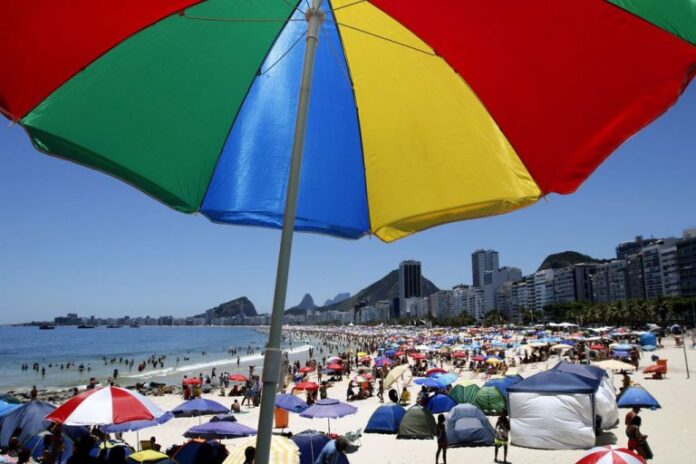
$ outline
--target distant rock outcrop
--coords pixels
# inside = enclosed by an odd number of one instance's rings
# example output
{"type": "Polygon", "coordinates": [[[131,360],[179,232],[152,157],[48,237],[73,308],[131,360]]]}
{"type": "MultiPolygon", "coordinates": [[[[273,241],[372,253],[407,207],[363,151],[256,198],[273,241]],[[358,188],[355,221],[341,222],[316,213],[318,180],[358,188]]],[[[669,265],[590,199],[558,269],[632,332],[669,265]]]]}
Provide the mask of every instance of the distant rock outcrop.
{"type": "MultiPolygon", "coordinates": [[[[346,311],[351,310],[357,303],[366,300],[372,305],[381,300],[392,300],[399,297],[399,270],[394,270],[382,278],[361,290],[353,296],[341,301],[315,309],[322,311],[329,310],[346,311]]],[[[424,277],[422,277],[422,296],[426,297],[440,290],[433,283],[424,277]]],[[[296,307],[288,309],[287,313],[292,315],[304,313],[306,311],[296,307]]]]}
{"type": "Polygon", "coordinates": [[[348,299],[352,296],[351,295],[348,291],[344,293],[340,293],[336,295],[333,299],[327,299],[324,304],[324,306],[328,306],[330,305],[339,303],[348,299]]]}
{"type": "Polygon", "coordinates": [[[314,302],[313,297],[308,293],[304,295],[304,296],[299,304],[287,310],[288,311],[294,310],[299,311],[304,311],[314,309],[318,307],[314,302]]]}
{"type": "Polygon", "coordinates": [[[223,303],[206,311],[205,313],[197,315],[196,317],[205,317],[209,319],[222,318],[229,318],[242,315],[248,317],[257,315],[257,314],[254,304],[246,297],[245,296],[223,303]]]}
{"type": "Polygon", "coordinates": [[[606,260],[597,259],[581,253],[573,251],[564,251],[564,252],[548,255],[539,267],[538,271],[549,269],[559,269],[582,263],[599,263],[606,262],[606,260]]]}

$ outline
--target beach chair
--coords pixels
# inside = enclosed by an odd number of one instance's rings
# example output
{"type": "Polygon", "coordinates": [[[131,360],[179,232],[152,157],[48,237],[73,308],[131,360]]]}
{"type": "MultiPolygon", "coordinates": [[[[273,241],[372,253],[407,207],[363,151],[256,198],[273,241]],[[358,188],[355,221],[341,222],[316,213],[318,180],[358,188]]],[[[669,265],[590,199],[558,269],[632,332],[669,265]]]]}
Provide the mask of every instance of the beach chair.
{"type": "Polygon", "coordinates": [[[362,428],[359,428],[357,431],[353,432],[348,432],[344,435],[346,439],[350,442],[350,444],[357,447],[362,446],[360,439],[362,435],[362,428]]]}

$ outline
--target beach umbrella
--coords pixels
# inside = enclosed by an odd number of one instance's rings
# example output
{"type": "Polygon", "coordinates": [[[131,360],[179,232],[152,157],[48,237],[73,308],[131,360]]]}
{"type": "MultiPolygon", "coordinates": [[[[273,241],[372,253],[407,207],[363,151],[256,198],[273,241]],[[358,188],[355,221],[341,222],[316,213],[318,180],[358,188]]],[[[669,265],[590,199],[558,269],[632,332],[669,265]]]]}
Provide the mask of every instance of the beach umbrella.
{"type": "Polygon", "coordinates": [[[175,417],[192,417],[230,412],[229,408],[216,401],[202,398],[197,398],[195,399],[187,400],[177,406],[171,410],[175,417]]]}
{"type": "Polygon", "coordinates": [[[300,414],[301,417],[310,418],[327,418],[328,424],[328,430],[330,434],[330,419],[335,419],[356,413],[358,409],[353,406],[335,399],[327,398],[316,402],[300,414]]]}
{"type": "Polygon", "coordinates": [[[238,373],[234,373],[236,374],[230,374],[228,378],[230,381],[235,382],[244,382],[248,381],[248,377],[238,373]]]}
{"type": "Polygon", "coordinates": [[[138,431],[142,429],[161,425],[176,417],[171,412],[167,412],[156,418],[151,420],[139,420],[107,425],[101,426],[101,430],[106,433],[120,433],[132,431],[138,431]]]}
{"type": "MultiPolygon", "coordinates": [[[[691,2],[667,2],[659,8],[628,0],[557,2],[446,2],[426,13],[416,0],[330,1],[241,2],[184,0],[156,1],[132,10],[130,2],[60,2],[53,0],[48,8],[28,1],[4,4],[0,24],[4,66],[13,71],[0,77],[0,111],[25,129],[38,149],[109,173],[181,212],[199,212],[216,222],[283,228],[267,364],[278,364],[293,229],[353,238],[373,234],[388,242],[441,223],[505,213],[531,204],[550,193],[572,193],[618,145],[672,105],[691,79],[696,56],[691,2]],[[329,45],[317,48],[321,30],[329,45]],[[306,46],[294,48],[306,30],[306,46]],[[515,79],[499,69],[517,69],[515,79]],[[325,180],[343,178],[340,187],[325,180]],[[47,38],[17,41],[15,37],[47,38]]],[[[269,444],[277,373],[264,379],[262,464],[269,444]]]]}
{"type": "Polygon", "coordinates": [[[389,388],[393,384],[400,378],[404,375],[403,374],[410,368],[407,364],[402,364],[392,368],[388,373],[385,379],[384,384],[385,388],[389,388]]]}
{"type": "Polygon", "coordinates": [[[424,354],[420,353],[414,353],[410,355],[412,359],[417,360],[421,360],[425,358],[426,357],[424,354]]]}
{"type": "MultiPolygon", "coordinates": [[[[274,435],[271,439],[269,458],[269,464],[300,464],[300,457],[298,445],[294,441],[282,436],[274,435]]],[[[248,446],[256,446],[256,441],[254,438],[235,443],[235,447],[231,449],[229,454],[222,464],[243,464],[245,461],[245,451],[248,446]]]]}
{"type": "Polygon", "coordinates": [[[628,351],[632,350],[635,346],[628,344],[611,344],[610,347],[614,349],[616,351],[628,351]]]}
{"type": "Polygon", "coordinates": [[[182,381],[182,384],[187,385],[198,385],[202,384],[202,382],[200,378],[196,377],[189,377],[191,378],[187,378],[182,381]]]}
{"type": "Polygon", "coordinates": [[[414,380],[416,384],[425,386],[428,388],[444,389],[447,386],[441,383],[436,379],[434,378],[421,378],[414,380]]]}
{"type": "Polygon", "coordinates": [[[164,453],[158,451],[152,450],[143,450],[132,454],[126,458],[126,462],[130,463],[151,464],[177,464],[177,462],[164,453]]]}
{"type": "Polygon", "coordinates": [[[166,413],[158,407],[150,400],[137,392],[117,387],[107,387],[105,388],[88,390],[70,399],[46,416],[46,420],[66,425],[86,426],[118,424],[142,420],[155,420],[166,413]]]}
{"type": "Polygon", "coordinates": [[[306,373],[313,372],[314,370],[314,368],[310,367],[303,367],[298,370],[301,373],[306,373]]]}
{"type": "Polygon", "coordinates": [[[221,463],[227,454],[220,442],[214,441],[190,440],[176,450],[172,457],[180,464],[215,463],[221,463]]]}
{"type": "Polygon", "coordinates": [[[226,439],[243,437],[256,435],[256,430],[238,422],[222,421],[216,421],[194,426],[190,428],[184,433],[184,437],[189,438],[200,438],[208,440],[215,439],[226,439]]]}
{"type": "Polygon", "coordinates": [[[375,361],[375,366],[379,368],[380,367],[389,366],[393,365],[393,361],[392,361],[388,358],[377,358],[375,361]]]}
{"type": "Polygon", "coordinates": [[[425,408],[434,414],[443,413],[447,412],[457,405],[457,402],[447,395],[445,394],[437,394],[428,398],[425,404],[425,408]]]}
{"type": "Polygon", "coordinates": [[[634,407],[656,409],[661,408],[661,407],[657,400],[648,392],[643,388],[639,386],[635,386],[625,389],[617,401],[617,406],[620,408],[630,408],[634,407]]]}
{"type": "Polygon", "coordinates": [[[292,394],[277,394],[276,397],[275,405],[280,408],[292,412],[299,413],[305,410],[309,405],[304,401],[296,396],[292,394]]]}
{"type": "Polygon", "coordinates": [[[447,373],[447,370],[440,368],[431,368],[426,372],[426,376],[430,377],[436,374],[443,374],[447,373]]]}
{"type": "Polygon", "coordinates": [[[21,428],[22,432],[18,438],[22,444],[33,436],[46,429],[51,425],[45,418],[46,415],[55,410],[55,406],[45,402],[36,400],[23,404],[4,415],[0,417],[0,447],[7,447],[14,431],[17,428],[21,428]]]}
{"type": "Polygon", "coordinates": [[[306,382],[301,382],[296,384],[293,386],[293,390],[306,390],[315,391],[319,389],[319,385],[314,382],[304,381],[306,382]]]}
{"type": "Polygon", "coordinates": [[[344,367],[340,364],[335,363],[331,363],[327,365],[326,368],[327,369],[335,371],[341,371],[343,368],[344,367]]]}
{"type": "Polygon", "coordinates": [[[591,448],[576,464],[646,464],[646,461],[640,456],[625,448],[620,448],[613,445],[591,448]]]}
{"type": "Polygon", "coordinates": [[[18,404],[9,403],[4,401],[0,400],[0,417],[1,417],[9,413],[19,407],[21,406],[18,404]]]}
{"type": "Polygon", "coordinates": [[[635,366],[626,362],[621,361],[617,360],[604,360],[602,361],[594,362],[591,364],[603,369],[608,370],[616,371],[629,370],[636,370],[635,366]]]}
{"type": "Polygon", "coordinates": [[[449,385],[455,382],[458,378],[457,374],[453,373],[449,373],[445,374],[440,374],[434,377],[440,383],[444,385],[449,385]]]}

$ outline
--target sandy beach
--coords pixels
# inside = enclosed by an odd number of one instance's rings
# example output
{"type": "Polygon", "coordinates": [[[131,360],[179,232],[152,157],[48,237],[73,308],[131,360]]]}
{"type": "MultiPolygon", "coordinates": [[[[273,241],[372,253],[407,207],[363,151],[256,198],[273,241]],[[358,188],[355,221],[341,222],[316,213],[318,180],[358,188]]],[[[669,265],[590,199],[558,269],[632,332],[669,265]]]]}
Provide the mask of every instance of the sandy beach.
{"type": "MultiPolygon", "coordinates": [[[[650,356],[644,353],[640,362],[641,370],[631,376],[633,382],[643,385],[662,405],[662,409],[654,411],[644,410],[641,414],[643,418],[642,432],[648,435],[655,457],[652,462],[688,462],[696,453],[695,427],[691,424],[696,409],[695,376],[687,380],[683,349],[676,346],[672,337],[664,339],[664,347],[655,353],[668,360],[668,373],[665,380],[653,380],[641,373],[642,369],[651,363],[650,356]]],[[[359,449],[348,456],[351,462],[358,463],[376,462],[393,464],[433,462],[436,449],[435,440],[399,440],[393,435],[363,434],[359,449]]],[[[558,463],[574,463],[584,454],[585,450],[539,450],[511,446],[508,457],[510,462],[515,464],[526,463],[543,464],[558,463]]],[[[164,449],[174,444],[179,444],[185,441],[182,435],[189,427],[198,424],[199,418],[180,418],[171,421],[161,426],[140,431],[139,439],[145,439],[155,435],[164,449]]],[[[379,401],[375,396],[367,399],[353,402],[358,408],[357,414],[331,421],[331,431],[338,434],[364,429],[370,416],[379,405],[379,401]]],[[[493,462],[493,447],[449,448],[448,462],[493,462]]],[[[309,429],[327,431],[327,421],[306,419],[291,413],[289,427],[285,430],[296,433],[309,429]]],[[[627,441],[623,426],[619,425],[600,438],[606,443],[613,442],[625,447],[627,441]]],[[[550,368],[558,361],[555,357],[547,362],[525,365],[518,370],[524,378],[542,370],[550,368]]],[[[246,413],[236,415],[237,420],[243,424],[257,428],[259,408],[242,408],[246,413]]],[[[159,397],[150,397],[162,408],[168,411],[183,400],[179,395],[166,395],[159,397]]],[[[329,389],[328,396],[344,401],[348,380],[346,378],[329,389]]],[[[230,405],[234,398],[222,398],[214,392],[203,396],[230,405]]],[[[687,349],[688,362],[692,369],[696,368],[696,350],[687,349]]],[[[136,432],[124,434],[124,439],[132,445],[137,443],[136,432]]],[[[473,380],[481,385],[484,381],[473,376],[470,372],[465,371],[462,376],[473,380]]],[[[414,399],[420,386],[412,383],[409,388],[414,399]]],[[[235,440],[224,440],[229,449],[235,446],[235,440]]],[[[614,380],[617,389],[620,381],[618,374],[614,380]]],[[[621,409],[621,421],[627,411],[621,409]]],[[[488,417],[493,423],[496,418],[488,417]]]]}

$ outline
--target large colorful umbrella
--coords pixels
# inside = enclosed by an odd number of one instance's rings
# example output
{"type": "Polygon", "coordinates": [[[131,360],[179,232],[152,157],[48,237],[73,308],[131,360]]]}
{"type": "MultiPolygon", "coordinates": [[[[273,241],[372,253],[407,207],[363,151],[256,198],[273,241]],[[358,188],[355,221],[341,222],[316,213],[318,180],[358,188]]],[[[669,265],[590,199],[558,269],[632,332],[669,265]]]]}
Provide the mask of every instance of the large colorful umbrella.
{"type": "Polygon", "coordinates": [[[625,448],[619,448],[615,446],[610,445],[606,446],[596,447],[589,450],[586,455],[581,458],[576,464],[645,464],[646,462],[642,457],[625,448]]]}
{"type": "Polygon", "coordinates": [[[117,387],[107,387],[99,389],[88,390],[72,398],[54,410],[46,416],[46,420],[66,425],[87,426],[117,424],[134,421],[154,420],[166,414],[147,398],[137,392],[117,387]]]}
{"type": "Polygon", "coordinates": [[[40,4],[18,0],[0,4],[0,45],[5,72],[0,73],[0,110],[26,130],[37,149],[105,172],[129,183],[180,212],[200,212],[215,222],[283,227],[272,322],[265,364],[274,366],[264,378],[259,461],[265,464],[280,362],[280,334],[293,229],[355,238],[371,233],[388,242],[438,224],[507,212],[533,203],[548,193],[572,193],[617,146],[672,105],[696,72],[696,11],[691,0],[644,2],[636,0],[531,0],[524,2],[433,1],[425,8],[418,0],[312,0],[311,5],[295,0],[175,0],[45,1],[40,4]]]}

